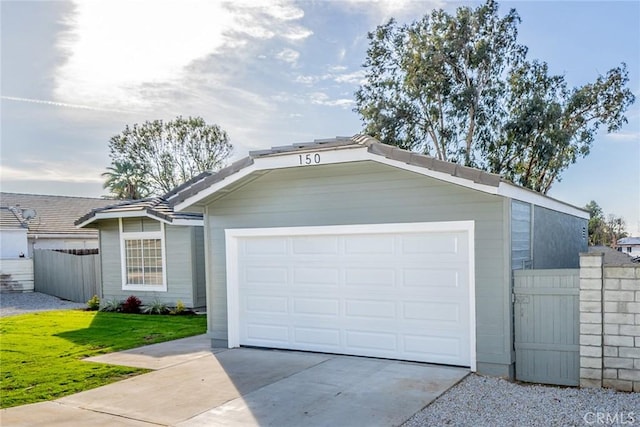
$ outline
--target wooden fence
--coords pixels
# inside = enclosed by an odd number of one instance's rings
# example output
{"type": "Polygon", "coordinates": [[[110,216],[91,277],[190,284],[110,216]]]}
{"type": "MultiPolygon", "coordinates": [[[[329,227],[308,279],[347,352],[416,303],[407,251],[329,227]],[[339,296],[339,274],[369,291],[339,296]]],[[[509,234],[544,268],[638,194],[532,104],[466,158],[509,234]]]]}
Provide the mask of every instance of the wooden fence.
{"type": "Polygon", "coordinates": [[[86,302],[94,295],[101,296],[101,277],[100,260],[98,254],[84,255],[78,255],[49,250],[34,250],[34,269],[35,291],[44,293],[75,302],[86,302]]]}
{"type": "Polygon", "coordinates": [[[26,258],[21,258],[19,259],[6,259],[0,260],[0,292],[4,293],[15,292],[32,292],[34,289],[34,271],[32,259],[26,258]]]}

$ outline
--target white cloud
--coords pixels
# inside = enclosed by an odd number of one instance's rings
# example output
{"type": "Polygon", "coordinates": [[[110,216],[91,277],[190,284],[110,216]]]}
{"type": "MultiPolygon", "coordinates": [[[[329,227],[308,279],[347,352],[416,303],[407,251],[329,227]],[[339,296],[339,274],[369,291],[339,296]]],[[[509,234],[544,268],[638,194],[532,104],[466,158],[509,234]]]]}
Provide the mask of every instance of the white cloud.
{"type": "Polygon", "coordinates": [[[76,163],[50,162],[39,160],[25,160],[25,168],[17,168],[7,165],[2,165],[2,181],[28,181],[36,179],[40,181],[45,181],[85,183],[101,183],[103,181],[99,173],[96,173],[95,167],[88,165],[83,165],[76,163]],[[38,171],[34,176],[34,170],[38,171]]]}
{"type": "Polygon", "coordinates": [[[414,20],[428,13],[433,9],[446,7],[446,2],[443,0],[342,0],[336,3],[348,9],[360,12],[365,12],[371,17],[374,22],[381,23],[393,17],[399,20],[409,19],[414,20]]]}
{"type": "Polygon", "coordinates": [[[326,93],[320,92],[314,92],[310,94],[310,100],[312,104],[325,106],[336,107],[348,108],[354,104],[354,99],[345,98],[331,99],[326,93]]]}
{"type": "Polygon", "coordinates": [[[134,111],[128,111],[108,108],[96,107],[88,105],[72,104],[46,100],[27,98],[8,96],[0,96],[1,99],[11,101],[32,103],[39,104],[48,105],[67,108],[87,110],[97,111],[112,112],[121,113],[125,114],[134,113],[134,111]]]}
{"type": "Polygon", "coordinates": [[[175,86],[191,78],[189,68],[195,61],[231,50],[235,55],[250,54],[253,44],[248,42],[281,38],[290,41],[300,41],[311,35],[311,31],[295,22],[304,16],[304,11],[287,0],[276,2],[263,1],[225,2],[200,0],[138,1],[117,0],[103,1],[90,1],[74,0],[74,13],[66,23],[70,28],[57,39],[57,45],[67,60],[55,72],[54,100],[58,102],[121,109],[148,108],[161,101],[163,92],[155,89],[166,85],[175,86]]]}
{"type": "Polygon", "coordinates": [[[333,76],[333,80],[338,83],[346,83],[360,85],[365,82],[365,70],[360,70],[348,73],[336,74],[333,76]]]}
{"type": "Polygon", "coordinates": [[[297,83],[306,84],[304,85],[309,85],[309,86],[314,84],[322,78],[318,76],[304,75],[299,75],[295,77],[294,81],[297,83]]]}
{"type": "Polygon", "coordinates": [[[277,59],[290,64],[292,65],[296,65],[298,60],[301,54],[297,51],[289,48],[285,48],[276,54],[277,59]]]}
{"type": "Polygon", "coordinates": [[[318,75],[297,75],[294,80],[297,83],[311,86],[321,81],[332,81],[339,84],[360,85],[364,83],[365,79],[365,70],[360,70],[349,72],[344,72],[349,68],[341,66],[333,66],[329,68],[330,72],[318,75]]]}

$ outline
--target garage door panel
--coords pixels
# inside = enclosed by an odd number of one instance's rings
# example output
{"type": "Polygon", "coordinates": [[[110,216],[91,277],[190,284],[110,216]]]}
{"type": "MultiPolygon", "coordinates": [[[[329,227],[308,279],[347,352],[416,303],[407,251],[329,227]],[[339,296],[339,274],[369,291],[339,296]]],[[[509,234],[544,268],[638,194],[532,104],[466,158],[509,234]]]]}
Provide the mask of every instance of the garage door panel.
{"type": "MultiPolygon", "coordinates": [[[[393,333],[386,333],[361,330],[351,330],[347,329],[345,332],[345,345],[350,348],[355,349],[369,350],[389,352],[397,352],[398,348],[397,335],[393,333]]],[[[374,352],[372,355],[376,355],[374,352]]]]}
{"type": "Polygon", "coordinates": [[[353,286],[382,287],[393,288],[396,284],[396,273],[395,269],[383,268],[345,268],[345,286],[353,286]]]}
{"type": "Polygon", "coordinates": [[[343,238],[345,247],[345,255],[369,255],[373,254],[382,255],[390,255],[394,253],[395,244],[395,240],[394,236],[386,236],[357,235],[353,236],[346,236],[343,238]]]}
{"type": "Polygon", "coordinates": [[[456,303],[447,303],[440,301],[438,302],[422,301],[403,302],[403,318],[410,320],[439,321],[437,322],[452,322],[457,324],[461,323],[460,309],[461,310],[460,304],[456,303]]]}
{"type": "Polygon", "coordinates": [[[395,319],[397,316],[397,304],[391,301],[385,300],[357,299],[345,299],[345,316],[353,318],[376,319],[395,319]]]}
{"type": "Polygon", "coordinates": [[[250,266],[245,269],[244,276],[245,283],[250,286],[253,285],[280,285],[288,282],[288,269],[283,267],[250,266]]]}
{"type": "Polygon", "coordinates": [[[252,239],[244,241],[244,245],[242,246],[241,251],[248,255],[272,255],[274,254],[287,255],[287,242],[277,237],[262,237],[260,238],[252,239]]]}
{"type": "Polygon", "coordinates": [[[285,296],[250,295],[249,295],[244,297],[243,301],[246,312],[251,313],[282,314],[287,314],[289,310],[288,307],[288,298],[285,296]]]}
{"type": "Polygon", "coordinates": [[[340,346],[340,331],[338,328],[298,327],[294,327],[294,338],[296,343],[306,346],[306,349],[318,349],[326,347],[324,346],[329,346],[334,350],[339,350],[340,346]]]}
{"type": "Polygon", "coordinates": [[[292,254],[297,255],[320,255],[325,254],[334,255],[339,252],[339,240],[337,236],[315,236],[312,238],[305,236],[295,237],[291,238],[292,254]]]}
{"type": "Polygon", "coordinates": [[[297,267],[293,266],[293,285],[295,286],[304,285],[337,286],[340,279],[340,269],[333,267],[297,267]]]}
{"type": "Polygon", "coordinates": [[[402,285],[406,287],[419,287],[431,289],[435,287],[442,288],[460,288],[460,268],[456,269],[439,269],[417,268],[412,269],[403,269],[402,273],[402,285]]]}
{"type": "Polygon", "coordinates": [[[417,234],[402,236],[401,245],[402,253],[407,255],[420,254],[430,255],[433,254],[441,255],[448,254],[456,254],[460,253],[460,237],[465,237],[457,233],[421,233],[417,234]]]}
{"type": "Polygon", "coordinates": [[[267,238],[245,235],[237,238],[237,258],[234,263],[237,273],[238,326],[239,344],[348,354],[470,366],[470,264],[469,231],[425,232],[375,232],[376,226],[372,225],[354,234],[282,235],[267,238]]]}
{"type": "Polygon", "coordinates": [[[337,316],[340,312],[340,299],[312,298],[297,298],[293,297],[293,313],[299,315],[316,315],[337,316]]]}
{"type": "Polygon", "coordinates": [[[246,339],[261,344],[267,343],[274,344],[286,344],[290,342],[289,333],[289,329],[287,326],[262,323],[248,323],[246,329],[246,339]]]}
{"type": "Polygon", "coordinates": [[[428,355],[434,358],[449,360],[452,358],[456,358],[460,359],[460,356],[463,344],[460,339],[448,337],[417,335],[404,335],[404,348],[405,352],[411,354],[428,355]]]}

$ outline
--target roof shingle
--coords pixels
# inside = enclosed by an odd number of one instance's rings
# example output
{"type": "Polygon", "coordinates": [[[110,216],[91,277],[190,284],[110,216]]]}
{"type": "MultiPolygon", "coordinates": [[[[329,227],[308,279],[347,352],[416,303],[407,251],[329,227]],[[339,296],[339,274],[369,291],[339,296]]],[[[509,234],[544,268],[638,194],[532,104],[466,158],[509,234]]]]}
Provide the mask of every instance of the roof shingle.
{"type": "Polygon", "coordinates": [[[94,230],[80,230],[74,226],[74,220],[79,216],[94,208],[106,206],[114,203],[113,200],[79,197],[11,193],[1,192],[0,197],[0,205],[3,211],[13,208],[17,215],[17,221],[28,225],[28,231],[29,235],[40,234],[81,234],[94,233],[94,230]],[[28,220],[22,217],[22,209],[33,209],[37,212],[35,218],[28,220]]]}

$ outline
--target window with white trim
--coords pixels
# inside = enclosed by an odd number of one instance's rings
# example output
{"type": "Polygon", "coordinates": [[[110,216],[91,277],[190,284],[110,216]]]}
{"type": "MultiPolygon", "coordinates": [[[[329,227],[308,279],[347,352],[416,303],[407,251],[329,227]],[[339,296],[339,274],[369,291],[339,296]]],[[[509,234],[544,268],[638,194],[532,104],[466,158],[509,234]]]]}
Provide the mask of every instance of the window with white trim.
{"type": "Polygon", "coordinates": [[[164,250],[164,224],[161,223],[161,231],[141,232],[123,232],[121,225],[121,233],[122,287],[123,290],[158,291],[166,291],[166,266],[164,250]]]}

